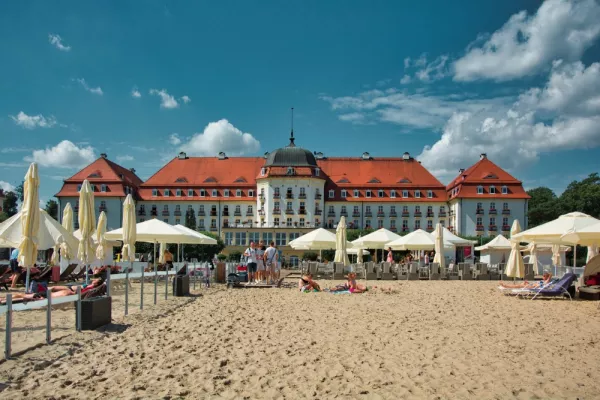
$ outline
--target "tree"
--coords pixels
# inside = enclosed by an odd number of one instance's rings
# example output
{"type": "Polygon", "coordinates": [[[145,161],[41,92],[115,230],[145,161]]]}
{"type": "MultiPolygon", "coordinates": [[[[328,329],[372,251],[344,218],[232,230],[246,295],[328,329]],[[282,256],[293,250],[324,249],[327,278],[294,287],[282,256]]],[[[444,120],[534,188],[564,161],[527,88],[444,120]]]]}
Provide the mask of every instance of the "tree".
{"type": "Polygon", "coordinates": [[[4,203],[3,210],[5,214],[6,212],[7,217],[10,217],[14,215],[18,212],[18,210],[17,206],[18,200],[17,194],[14,192],[10,191],[5,193],[4,203]]]}
{"type": "Polygon", "coordinates": [[[196,219],[195,212],[193,208],[189,208],[186,212],[185,217],[185,226],[190,229],[195,230],[196,230],[196,219]]]}
{"type": "Polygon", "coordinates": [[[186,245],[185,248],[186,258],[190,259],[192,258],[196,258],[200,261],[210,261],[215,254],[219,254],[225,247],[225,245],[221,237],[212,233],[204,231],[199,232],[218,241],[216,245],[186,245]]]}
{"type": "Polygon", "coordinates": [[[239,262],[241,259],[242,253],[238,251],[234,251],[230,253],[228,257],[228,260],[234,262],[239,262]]]}
{"type": "Polygon", "coordinates": [[[546,187],[539,187],[530,190],[527,192],[531,197],[528,204],[528,221],[529,227],[534,227],[552,220],[556,218],[560,215],[559,204],[558,200],[554,192],[550,189],[546,187]]]}
{"type": "Polygon", "coordinates": [[[347,232],[347,240],[349,241],[353,241],[374,231],[371,229],[348,229],[347,232]]]}
{"type": "Polygon", "coordinates": [[[56,220],[58,220],[58,204],[55,200],[51,199],[46,203],[45,210],[48,214],[56,220]]]}
{"type": "Polygon", "coordinates": [[[307,251],[309,252],[304,252],[302,258],[303,260],[312,261],[314,261],[313,262],[318,260],[318,253],[311,251],[307,251]]]}
{"type": "Polygon", "coordinates": [[[15,188],[15,191],[18,197],[18,200],[22,203],[24,200],[24,184],[23,182],[15,188]]]}
{"type": "Polygon", "coordinates": [[[596,173],[592,173],[586,178],[579,182],[577,180],[570,183],[559,199],[559,210],[561,214],[577,211],[584,213],[597,218],[600,217],[600,176],[596,173]]]}

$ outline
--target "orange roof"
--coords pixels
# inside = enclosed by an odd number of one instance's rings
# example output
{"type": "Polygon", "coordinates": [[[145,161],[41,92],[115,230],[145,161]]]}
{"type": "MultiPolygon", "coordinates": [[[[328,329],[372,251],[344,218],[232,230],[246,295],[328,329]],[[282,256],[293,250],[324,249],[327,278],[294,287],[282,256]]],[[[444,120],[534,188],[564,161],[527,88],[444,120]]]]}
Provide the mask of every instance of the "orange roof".
{"type": "Polygon", "coordinates": [[[79,196],[78,186],[86,179],[95,186],[94,195],[97,197],[126,197],[125,187],[131,187],[135,192],[142,181],[134,172],[119,165],[111,161],[104,157],[100,157],[89,165],[84,168],[71,177],[65,180],[61,190],[54,196],[59,197],[75,197],[79,196]],[[106,185],[106,191],[101,193],[100,189],[100,185],[106,185]]]}
{"type": "Polygon", "coordinates": [[[518,180],[488,159],[486,155],[482,155],[480,160],[460,174],[446,186],[449,199],[458,198],[500,198],[527,199],[531,197],[523,190],[522,182],[518,180]],[[484,193],[478,194],[477,187],[482,187],[484,193]],[[507,193],[502,195],[502,187],[506,187],[507,193]],[[490,193],[490,187],[494,187],[496,193],[490,193]]]}

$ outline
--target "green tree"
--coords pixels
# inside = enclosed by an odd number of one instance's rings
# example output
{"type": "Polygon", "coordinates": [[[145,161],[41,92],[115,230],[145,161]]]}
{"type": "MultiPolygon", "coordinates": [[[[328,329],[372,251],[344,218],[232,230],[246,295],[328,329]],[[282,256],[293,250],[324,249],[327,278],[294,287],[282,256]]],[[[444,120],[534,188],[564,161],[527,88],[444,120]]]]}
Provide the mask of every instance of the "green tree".
{"type": "Polygon", "coordinates": [[[196,217],[195,212],[193,208],[189,208],[186,212],[185,217],[185,226],[190,229],[195,230],[196,230],[196,217]]]}
{"type": "Polygon", "coordinates": [[[347,232],[347,240],[349,241],[353,241],[359,238],[360,237],[365,236],[374,231],[371,229],[348,229],[347,232]]]}
{"type": "Polygon", "coordinates": [[[48,214],[56,220],[58,220],[58,204],[55,200],[51,199],[46,203],[45,210],[48,214]]]}
{"type": "Polygon", "coordinates": [[[546,187],[539,187],[530,190],[527,192],[531,197],[528,203],[528,221],[529,227],[534,227],[552,220],[560,216],[559,203],[558,199],[553,191],[546,187]]]}
{"type": "Polygon", "coordinates": [[[570,183],[559,199],[559,207],[560,214],[576,211],[584,213],[597,218],[600,217],[600,177],[597,173],[593,173],[581,181],[574,181],[570,183]]]}
{"type": "Polygon", "coordinates": [[[318,257],[318,253],[316,252],[308,251],[310,252],[304,252],[302,258],[304,260],[313,261],[317,261],[318,257]]]}
{"type": "Polygon", "coordinates": [[[234,251],[230,253],[228,257],[228,260],[234,262],[239,262],[241,258],[242,254],[242,253],[238,251],[234,251]]]}
{"type": "Polygon", "coordinates": [[[0,223],[3,222],[9,218],[7,214],[3,211],[1,212],[0,213],[0,223]]]}
{"type": "Polygon", "coordinates": [[[15,191],[18,197],[18,201],[19,201],[22,203],[24,200],[24,184],[23,182],[15,188],[15,191]]]}
{"type": "Polygon", "coordinates": [[[18,206],[17,208],[18,199],[17,194],[14,192],[10,191],[5,193],[4,203],[3,208],[3,212],[6,213],[7,217],[10,217],[14,215],[18,212],[18,206]]]}
{"type": "Polygon", "coordinates": [[[221,237],[212,233],[204,231],[199,232],[216,240],[217,240],[217,244],[213,245],[185,245],[185,255],[187,259],[196,258],[200,261],[208,261],[212,259],[215,254],[219,254],[225,247],[225,245],[221,237]]]}

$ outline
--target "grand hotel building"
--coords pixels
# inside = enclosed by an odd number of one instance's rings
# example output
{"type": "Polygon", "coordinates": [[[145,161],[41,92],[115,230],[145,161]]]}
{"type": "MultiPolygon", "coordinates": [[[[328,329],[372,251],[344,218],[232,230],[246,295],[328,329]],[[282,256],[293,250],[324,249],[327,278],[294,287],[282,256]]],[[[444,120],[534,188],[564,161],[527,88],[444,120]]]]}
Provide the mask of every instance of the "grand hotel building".
{"type": "Polygon", "coordinates": [[[62,189],[57,194],[61,212],[69,201],[77,213],[78,191],[84,179],[89,180],[94,189],[97,212],[106,211],[109,230],[121,227],[123,199],[130,192],[136,200],[138,222],[151,218],[159,218],[171,224],[184,223],[187,210],[193,208],[198,229],[215,232],[223,238],[230,251],[243,249],[252,240],[272,240],[292,257],[299,255],[287,246],[289,241],[317,227],[333,229],[344,215],[350,228],[385,228],[398,233],[407,233],[420,228],[432,232],[438,221],[459,235],[486,235],[507,234],[514,219],[518,219],[524,230],[527,226],[527,195],[520,182],[489,160],[484,153],[472,167],[461,171],[447,187],[438,181],[422,164],[407,153],[393,158],[373,157],[367,152],[358,157],[330,157],[295,146],[293,134],[288,145],[259,157],[229,157],[222,152],[216,157],[189,157],[182,152],[143,183],[133,169],[127,169],[109,160],[105,154],[64,182],[62,189]]]}

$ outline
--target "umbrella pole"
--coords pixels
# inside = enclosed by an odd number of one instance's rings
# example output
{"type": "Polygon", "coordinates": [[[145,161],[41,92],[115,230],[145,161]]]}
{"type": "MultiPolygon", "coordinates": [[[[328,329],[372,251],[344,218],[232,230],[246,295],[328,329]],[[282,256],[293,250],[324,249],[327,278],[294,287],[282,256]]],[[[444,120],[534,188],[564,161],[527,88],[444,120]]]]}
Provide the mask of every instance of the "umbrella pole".
{"type": "Polygon", "coordinates": [[[26,280],[25,293],[27,293],[29,292],[30,280],[30,267],[27,268],[26,276],[26,280]]]}
{"type": "Polygon", "coordinates": [[[154,275],[154,305],[158,304],[157,303],[157,269],[156,250],[156,241],[154,241],[153,259],[154,275]]]}
{"type": "Polygon", "coordinates": [[[575,245],[574,248],[574,255],[573,264],[573,268],[576,268],[576,259],[577,251],[576,253],[577,247],[577,245],[575,245]]]}

